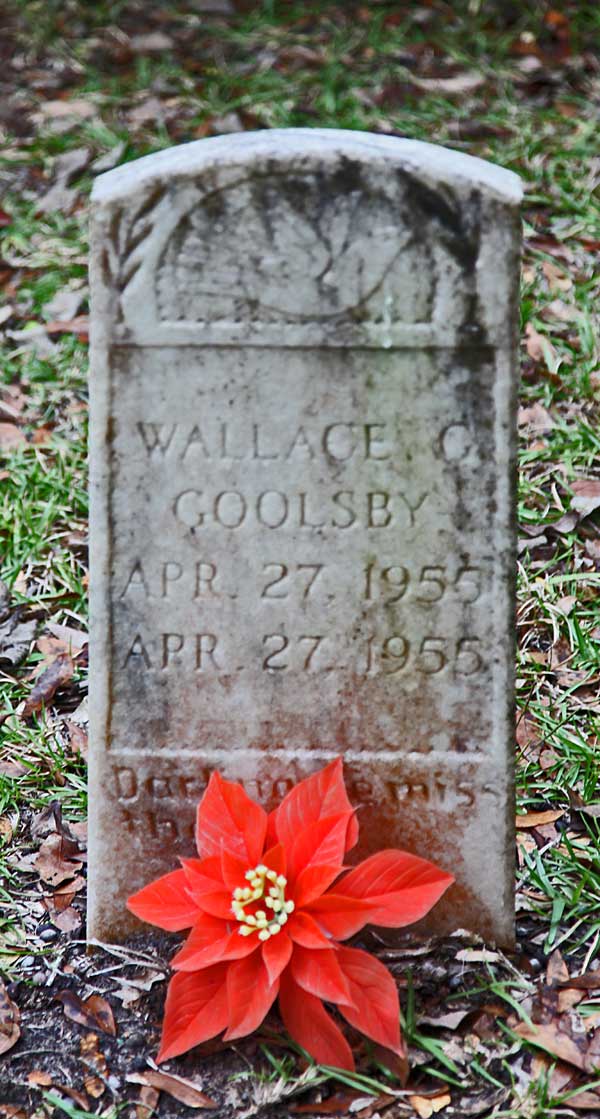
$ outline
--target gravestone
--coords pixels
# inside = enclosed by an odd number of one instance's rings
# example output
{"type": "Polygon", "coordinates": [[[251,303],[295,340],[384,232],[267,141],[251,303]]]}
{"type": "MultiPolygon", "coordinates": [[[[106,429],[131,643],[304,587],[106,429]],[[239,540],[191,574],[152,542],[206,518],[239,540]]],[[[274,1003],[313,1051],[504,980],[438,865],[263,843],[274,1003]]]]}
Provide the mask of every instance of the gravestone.
{"type": "Polygon", "coordinates": [[[434,859],[457,880],[422,930],[466,927],[506,944],[513,938],[512,744],[514,435],[519,181],[513,174],[477,159],[428,144],[355,132],[295,129],[208,139],[155,154],[99,177],[93,195],[92,308],[92,588],[90,936],[116,940],[141,927],[123,905],[130,893],[192,852],[195,807],[214,768],[268,806],[294,783],[342,753],[352,800],[359,806],[360,855],[395,845],[434,859]]]}

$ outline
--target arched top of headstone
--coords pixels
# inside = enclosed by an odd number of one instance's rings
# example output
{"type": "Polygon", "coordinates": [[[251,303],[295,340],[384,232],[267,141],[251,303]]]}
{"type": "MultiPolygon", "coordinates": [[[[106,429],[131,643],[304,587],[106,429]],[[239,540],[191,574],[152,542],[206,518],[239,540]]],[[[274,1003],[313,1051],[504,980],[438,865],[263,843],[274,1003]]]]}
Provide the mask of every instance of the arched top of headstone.
{"type": "Polygon", "coordinates": [[[479,159],[425,143],[345,130],[283,129],[207,139],[159,152],[101,176],[93,189],[95,220],[103,246],[99,284],[108,291],[114,339],[150,344],[201,344],[418,346],[495,345],[507,340],[509,275],[514,271],[513,225],[521,191],[518,176],[479,159]]]}

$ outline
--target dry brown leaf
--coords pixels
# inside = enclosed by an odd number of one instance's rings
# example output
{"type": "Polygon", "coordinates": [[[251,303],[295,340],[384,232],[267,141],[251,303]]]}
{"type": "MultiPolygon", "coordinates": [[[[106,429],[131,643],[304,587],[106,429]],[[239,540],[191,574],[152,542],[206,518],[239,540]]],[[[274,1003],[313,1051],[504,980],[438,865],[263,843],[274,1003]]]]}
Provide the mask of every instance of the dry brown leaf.
{"type": "Polygon", "coordinates": [[[550,414],[544,406],[538,402],[526,407],[520,407],[518,410],[518,427],[526,427],[531,432],[535,434],[546,434],[554,428],[555,424],[550,414]]]}
{"type": "Polygon", "coordinates": [[[546,771],[551,769],[559,763],[559,755],[550,747],[545,747],[541,752],[538,758],[538,762],[542,770],[546,771]]]}
{"type": "Polygon", "coordinates": [[[45,324],[46,333],[50,335],[70,333],[77,335],[80,340],[87,341],[89,337],[89,316],[82,314],[70,320],[55,320],[45,324]]]}
{"type": "Polygon", "coordinates": [[[27,766],[19,762],[0,761],[0,777],[22,777],[27,771],[27,766]]]}
{"type": "Polygon", "coordinates": [[[73,906],[69,906],[51,917],[52,924],[63,933],[73,933],[79,931],[82,925],[82,916],[73,906]]]}
{"type": "Polygon", "coordinates": [[[86,1114],[89,1114],[89,1101],[85,1094],[69,1086],[58,1083],[54,1083],[53,1088],[75,1102],[80,1108],[84,1109],[86,1114]]]}
{"type": "Polygon", "coordinates": [[[414,1095],[408,1097],[408,1101],[421,1119],[431,1119],[431,1117],[444,1109],[451,1103],[451,1097],[449,1093],[445,1091],[434,1096],[424,1096],[414,1095]]]}
{"type": "Polygon", "coordinates": [[[57,888],[51,896],[57,908],[66,908],[66,904],[70,904],[70,902],[63,904],[63,898],[72,898],[85,887],[86,881],[84,877],[78,875],[72,880],[57,888]]]}
{"type": "Polygon", "coordinates": [[[586,804],[582,797],[573,789],[568,789],[569,802],[572,809],[583,814],[589,818],[600,818],[600,804],[586,804]]]}
{"type": "Polygon", "coordinates": [[[517,720],[516,729],[516,741],[518,746],[523,750],[527,750],[530,746],[539,742],[542,736],[541,730],[536,722],[527,715],[524,715],[517,720]]]}
{"type": "Polygon", "coordinates": [[[36,869],[43,881],[55,886],[75,877],[82,868],[82,862],[78,857],[77,845],[60,834],[54,832],[48,836],[41,846],[34,864],[36,869]]]}
{"type": "Polygon", "coordinates": [[[559,265],[545,259],[542,264],[542,270],[544,275],[548,281],[551,291],[569,291],[573,286],[573,281],[559,265]]]}
{"type": "Polygon", "coordinates": [[[570,977],[566,986],[570,988],[574,988],[588,990],[600,989],[600,967],[597,970],[589,971],[577,976],[570,977]]]}
{"type": "Polygon", "coordinates": [[[48,1087],[52,1085],[52,1077],[45,1071],[33,1069],[27,1075],[27,1081],[31,1086],[42,1087],[48,1087]]]}
{"type": "Polygon", "coordinates": [[[525,328],[525,346],[528,354],[535,362],[544,362],[552,364],[556,354],[553,346],[547,336],[542,334],[536,330],[532,323],[528,323],[525,328]]]}
{"type": "Polygon", "coordinates": [[[103,1082],[99,1077],[89,1075],[84,1078],[84,1088],[88,1095],[95,1099],[99,1098],[105,1092],[105,1086],[103,1082]]]}
{"type": "Polygon", "coordinates": [[[173,1098],[189,1107],[197,1109],[201,1108],[212,1109],[219,1107],[217,1103],[202,1093],[198,1087],[191,1081],[178,1076],[149,1069],[141,1073],[130,1073],[127,1078],[128,1082],[150,1086],[160,1091],[165,1092],[173,1098]]]}
{"type": "Polygon", "coordinates": [[[561,534],[570,534],[579,522],[579,517],[577,513],[572,511],[566,513],[553,523],[545,526],[546,529],[561,534]]]}
{"type": "Polygon", "coordinates": [[[573,492],[574,496],[571,501],[571,508],[577,511],[583,516],[587,516],[597,508],[600,504],[600,480],[593,478],[587,478],[585,479],[578,479],[570,483],[570,487],[573,492]]]}
{"type": "Polygon", "coordinates": [[[27,441],[23,433],[15,424],[4,422],[0,422],[0,450],[10,451],[20,446],[26,445],[27,441]]]}
{"type": "Polygon", "coordinates": [[[99,1048],[99,1039],[96,1033],[90,1032],[80,1039],[80,1055],[83,1060],[92,1065],[100,1076],[105,1078],[108,1074],[107,1062],[103,1052],[99,1048]]]}
{"type": "Polygon", "coordinates": [[[559,1014],[565,1013],[577,1006],[586,996],[584,990],[577,990],[569,987],[560,991],[558,995],[557,1008],[559,1014]]]}
{"type": "Polygon", "coordinates": [[[548,810],[537,812],[531,812],[523,814],[518,814],[515,821],[517,829],[527,829],[554,822],[564,816],[564,810],[548,810]]]}
{"type": "Polygon", "coordinates": [[[46,628],[52,636],[64,643],[64,647],[63,651],[73,654],[77,653],[88,644],[89,636],[86,631],[53,622],[47,622],[46,628]]]}
{"type": "Polygon", "coordinates": [[[66,720],[65,724],[69,735],[69,744],[72,754],[81,756],[87,762],[88,750],[88,736],[86,730],[78,724],[71,720],[66,720]]]}
{"type": "Polygon", "coordinates": [[[18,665],[27,656],[31,643],[35,636],[37,624],[35,620],[21,621],[23,607],[18,607],[0,622],[0,662],[7,662],[14,666],[18,665]]]}
{"type": "Polygon", "coordinates": [[[560,611],[564,616],[568,616],[572,611],[577,601],[577,596],[573,595],[566,595],[559,598],[554,605],[556,609],[560,611]]]}
{"type": "Polygon", "coordinates": [[[40,103],[38,113],[41,118],[42,123],[47,120],[55,120],[69,118],[88,119],[96,115],[96,108],[91,102],[78,98],[59,100],[51,100],[40,103]]]}
{"type": "Polygon", "coordinates": [[[524,1039],[540,1047],[554,1056],[583,1071],[592,1073],[600,1064],[600,1035],[590,1039],[584,1034],[571,1032],[571,1016],[567,1015],[546,1024],[532,1025],[521,1023],[516,1027],[514,1032],[524,1039]]]}
{"type": "Polygon", "coordinates": [[[575,1096],[570,1095],[568,1101],[568,1107],[571,1109],[590,1111],[594,1110],[596,1111],[600,1110],[600,1094],[592,1091],[584,1091],[575,1096]]]}
{"type": "Polygon", "coordinates": [[[566,983],[569,979],[569,974],[567,966],[563,957],[559,949],[555,949],[551,954],[548,960],[546,972],[546,983],[550,986],[554,986],[566,983]]]}
{"type": "Polygon", "coordinates": [[[27,718],[32,714],[51,702],[56,692],[70,682],[74,673],[74,666],[72,658],[67,654],[63,653],[58,655],[48,668],[43,671],[36,681],[28,698],[25,703],[23,710],[23,717],[27,718]]]}
{"type": "Polygon", "coordinates": [[[575,304],[568,304],[560,299],[555,299],[540,311],[540,317],[547,321],[571,322],[576,320],[581,317],[581,313],[575,304]]]}
{"type": "Polygon", "coordinates": [[[21,1035],[21,1030],[19,1025],[20,1015],[18,1008],[10,997],[4,984],[0,978],[0,1055],[9,1051],[17,1042],[21,1035]]]}
{"type": "Polygon", "coordinates": [[[62,1003],[64,1011],[66,1017],[80,1025],[90,1028],[96,1028],[112,1036],[116,1036],[116,1026],[112,1009],[106,999],[98,995],[92,995],[84,1001],[73,990],[67,989],[55,994],[54,999],[62,1003]]]}
{"type": "Polygon", "coordinates": [[[0,839],[3,843],[7,844],[11,842],[13,835],[13,828],[10,819],[3,815],[0,819],[0,839]]]}
{"type": "Polygon", "coordinates": [[[149,1119],[149,1115],[156,1107],[159,1101],[159,1094],[158,1090],[149,1085],[142,1085],[140,1089],[139,1097],[135,1113],[137,1119],[149,1119]]]}

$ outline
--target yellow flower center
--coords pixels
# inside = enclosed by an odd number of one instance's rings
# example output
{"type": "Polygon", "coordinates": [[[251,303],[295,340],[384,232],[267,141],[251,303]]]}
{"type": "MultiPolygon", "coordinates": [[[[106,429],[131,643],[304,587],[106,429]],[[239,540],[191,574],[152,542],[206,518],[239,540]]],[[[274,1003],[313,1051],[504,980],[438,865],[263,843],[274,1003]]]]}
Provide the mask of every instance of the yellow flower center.
{"type": "Polygon", "coordinates": [[[245,877],[248,883],[247,887],[238,887],[233,891],[231,908],[235,917],[240,924],[239,934],[246,937],[257,931],[259,940],[264,941],[280,932],[294,909],[294,901],[284,899],[287,878],[261,864],[245,873],[245,877]],[[258,903],[264,900],[265,909],[258,907],[258,903]]]}

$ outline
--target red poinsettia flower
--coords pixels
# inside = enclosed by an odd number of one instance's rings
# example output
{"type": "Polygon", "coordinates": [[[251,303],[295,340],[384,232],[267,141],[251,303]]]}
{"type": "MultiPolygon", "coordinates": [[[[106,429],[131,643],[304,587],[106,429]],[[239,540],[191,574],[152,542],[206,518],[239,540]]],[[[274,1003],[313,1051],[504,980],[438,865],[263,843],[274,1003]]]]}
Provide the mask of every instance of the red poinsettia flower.
{"type": "Polygon", "coordinates": [[[277,998],[283,1022],[290,1035],[320,1063],[353,1069],[351,1048],[321,1000],[335,1004],[347,1021],[378,1043],[401,1054],[398,993],[394,979],[382,963],[367,952],[339,944],[369,924],[400,928],[423,918],[454,879],[425,859],[397,850],[382,850],[350,870],[343,866],[344,855],[356,842],[359,830],[344,784],[340,758],[293,788],[270,815],[248,797],[241,785],[225,781],[215,772],[198,807],[196,837],[199,859],[182,860],[182,868],[160,878],[129,898],[128,907],[137,917],[168,931],[192,930],[171,964],[176,973],[168,987],[159,1062],[175,1056],[224,1031],[226,1040],[242,1037],[257,1029],[277,998]]]}

